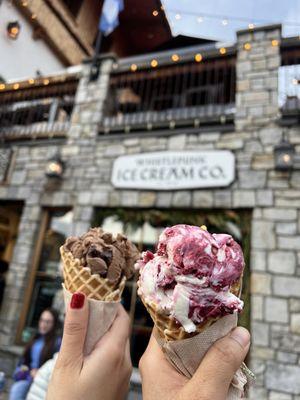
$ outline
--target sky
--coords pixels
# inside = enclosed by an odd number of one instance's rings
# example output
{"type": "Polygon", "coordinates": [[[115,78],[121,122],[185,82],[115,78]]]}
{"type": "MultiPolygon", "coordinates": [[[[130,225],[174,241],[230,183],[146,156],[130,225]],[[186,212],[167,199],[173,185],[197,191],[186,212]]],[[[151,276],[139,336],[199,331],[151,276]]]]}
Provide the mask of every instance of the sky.
{"type": "Polygon", "coordinates": [[[235,32],[240,29],[246,29],[251,22],[256,26],[277,23],[283,23],[283,37],[300,35],[300,0],[194,0],[162,0],[174,37],[179,34],[216,40],[223,42],[235,42],[236,37],[235,32]]]}

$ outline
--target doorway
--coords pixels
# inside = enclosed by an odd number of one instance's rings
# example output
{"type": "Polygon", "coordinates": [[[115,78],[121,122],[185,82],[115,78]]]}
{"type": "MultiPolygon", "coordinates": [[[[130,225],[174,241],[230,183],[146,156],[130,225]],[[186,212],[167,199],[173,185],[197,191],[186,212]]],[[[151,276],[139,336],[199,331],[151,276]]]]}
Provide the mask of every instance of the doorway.
{"type": "Polygon", "coordinates": [[[0,202],[0,309],[2,304],[4,296],[4,292],[6,284],[6,277],[13,254],[15,244],[17,237],[20,219],[22,214],[23,204],[14,202],[0,202]]]}

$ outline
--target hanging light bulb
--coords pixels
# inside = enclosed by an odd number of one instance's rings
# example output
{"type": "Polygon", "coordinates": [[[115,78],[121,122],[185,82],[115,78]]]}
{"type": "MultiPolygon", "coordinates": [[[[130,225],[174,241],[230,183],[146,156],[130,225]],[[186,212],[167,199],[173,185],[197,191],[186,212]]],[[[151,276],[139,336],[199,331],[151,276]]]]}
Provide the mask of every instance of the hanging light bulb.
{"type": "Polygon", "coordinates": [[[201,54],[199,53],[195,54],[195,58],[194,56],[196,62],[201,62],[203,58],[201,54]]]}
{"type": "Polygon", "coordinates": [[[157,10],[153,10],[153,12],[152,13],[154,17],[155,15],[155,17],[159,15],[157,14],[159,14],[157,10]]]}
{"type": "Polygon", "coordinates": [[[180,20],[181,18],[181,14],[176,14],[175,17],[176,20],[180,20]]]}
{"type": "Polygon", "coordinates": [[[155,59],[154,58],[151,62],[151,67],[155,68],[156,67],[158,66],[158,61],[155,59]]]}
{"type": "Polygon", "coordinates": [[[224,26],[228,25],[228,20],[227,19],[223,19],[222,22],[222,23],[224,26]]]}
{"type": "Polygon", "coordinates": [[[135,64],[131,64],[131,68],[130,66],[131,71],[135,72],[137,69],[137,65],[135,64]]]}
{"type": "Polygon", "coordinates": [[[255,26],[254,23],[249,23],[248,26],[249,29],[252,30],[253,30],[255,26]]]}
{"type": "Polygon", "coordinates": [[[220,54],[224,55],[224,53],[225,55],[227,51],[225,47],[221,47],[219,50],[220,54]]]}
{"type": "Polygon", "coordinates": [[[173,54],[171,58],[172,60],[172,61],[176,62],[179,61],[179,56],[177,54],[173,54]]]}

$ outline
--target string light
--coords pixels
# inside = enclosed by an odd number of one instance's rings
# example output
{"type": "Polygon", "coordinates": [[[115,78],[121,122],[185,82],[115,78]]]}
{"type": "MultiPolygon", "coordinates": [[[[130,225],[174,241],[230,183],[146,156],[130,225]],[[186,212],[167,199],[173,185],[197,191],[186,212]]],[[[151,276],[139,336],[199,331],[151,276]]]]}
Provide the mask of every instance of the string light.
{"type": "Polygon", "coordinates": [[[32,21],[33,20],[37,18],[36,14],[32,14],[31,17],[32,21]]]}
{"type": "Polygon", "coordinates": [[[179,61],[179,56],[177,54],[173,54],[171,58],[173,59],[171,60],[175,62],[179,61]]]}
{"type": "Polygon", "coordinates": [[[244,49],[247,51],[251,50],[251,44],[247,42],[247,43],[244,44],[244,49]]]}
{"type": "Polygon", "coordinates": [[[151,67],[155,68],[156,67],[158,66],[158,61],[155,59],[154,58],[151,62],[151,67]]]}
{"type": "MultiPolygon", "coordinates": [[[[227,18],[227,16],[221,14],[207,13],[201,13],[202,16],[208,19],[218,20],[221,22],[224,20],[229,21],[227,22],[233,21],[244,22],[249,28],[249,24],[250,26],[249,30],[254,28],[254,22],[249,19],[250,18],[244,17],[230,16],[230,18],[227,18]]],[[[174,14],[179,14],[181,19],[181,16],[192,16],[196,19],[199,14],[198,15],[195,11],[185,10],[181,10],[177,8],[170,7],[169,6],[168,11],[174,14]]],[[[255,21],[255,25],[260,24],[270,24],[273,22],[268,19],[258,18],[256,18],[255,21]]],[[[288,25],[293,27],[298,26],[300,26],[300,23],[296,23],[295,21],[282,21],[283,25],[288,25]]]]}
{"type": "Polygon", "coordinates": [[[222,23],[224,26],[228,25],[228,20],[227,19],[223,19],[222,22],[222,23]]]}
{"type": "Polygon", "coordinates": [[[44,85],[48,85],[50,83],[49,79],[44,79],[44,82],[43,80],[44,85]]]}
{"type": "Polygon", "coordinates": [[[224,55],[224,53],[225,55],[227,51],[225,47],[221,47],[219,50],[220,54],[224,55]]]}
{"type": "Polygon", "coordinates": [[[273,47],[277,47],[279,44],[278,40],[274,39],[273,39],[271,43],[273,47]]]}
{"type": "Polygon", "coordinates": [[[32,78],[28,80],[28,83],[32,85],[33,83],[34,85],[34,78],[33,80],[32,78]]]}
{"type": "Polygon", "coordinates": [[[15,83],[13,86],[13,88],[14,90],[18,90],[20,86],[18,83],[15,83]]]}
{"type": "Polygon", "coordinates": [[[22,1],[22,6],[27,7],[28,6],[28,2],[26,1],[22,1]]]}
{"type": "Polygon", "coordinates": [[[295,77],[292,81],[293,86],[294,85],[298,85],[298,81],[295,77]]]}
{"type": "Polygon", "coordinates": [[[155,17],[159,15],[157,14],[159,14],[157,10],[154,10],[152,13],[154,17],[155,15],[155,17]]]}
{"type": "Polygon", "coordinates": [[[252,30],[254,29],[255,25],[253,23],[249,23],[248,26],[249,29],[252,30]]]}
{"type": "Polygon", "coordinates": [[[176,14],[175,17],[176,20],[180,20],[181,19],[181,15],[180,14],[176,14]]]}
{"type": "Polygon", "coordinates": [[[131,64],[131,68],[130,66],[131,70],[131,71],[135,72],[137,69],[137,65],[135,64],[131,64]]]}
{"type": "Polygon", "coordinates": [[[201,54],[199,53],[197,53],[194,58],[195,58],[196,63],[197,62],[201,62],[203,58],[201,54]]]}
{"type": "Polygon", "coordinates": [[[164,6],[162,4],[160,8],[163,12],[164,10],[164,6]]]}
{"type": "Polygon", "coordinates": [[[5,88],[5,84],[0,84],[0,90],[4,90],[5,88]]]}
{"type": "Polygon", "coordinates": [[[203,21],[203,17],[199,16],[197,19],[198,24],[199,23],[202,23],[203,21]]]}

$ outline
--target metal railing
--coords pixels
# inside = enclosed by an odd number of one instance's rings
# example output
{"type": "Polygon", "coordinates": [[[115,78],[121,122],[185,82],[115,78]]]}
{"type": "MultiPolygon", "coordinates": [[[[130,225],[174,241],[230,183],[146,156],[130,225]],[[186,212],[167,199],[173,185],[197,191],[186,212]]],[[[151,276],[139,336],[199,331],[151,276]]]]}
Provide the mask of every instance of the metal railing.
{"type": "Polygon", "coordinates": [[[74,103],[75,95],[78,83],[78,76],[66,76],[59,79],[56,77],[52,80],[47,78],[39,79],[35,82],[31,81],[10,84],[5,86],[2,83],[0,94],[0,139],[5,140],[18,140],[64,136],[69,126],[74,103]]]}
{"type": "Polygon", "coordinates": [[[200,123],[214,121],[233,116],[235,104],[235,63],[236,59],[235,54],[220,58],[220,53],[219,56],[198,62],[194,58],[187,62],[170,64],[159,67],[136,69],[136,65],[132,64],[125,72],[116,70],[111,75],[109,92],[106,103],[105,113],[100,132],[116,131],[124,129],[136,129],[144,127],[161,127],[171,124],[182,125],[192,123],[196,120],[200,123]]]}

